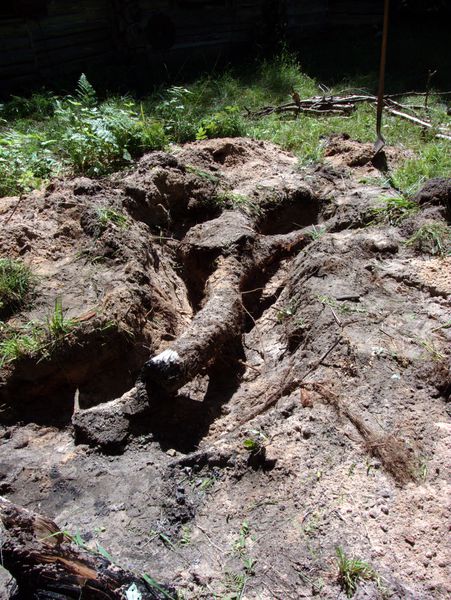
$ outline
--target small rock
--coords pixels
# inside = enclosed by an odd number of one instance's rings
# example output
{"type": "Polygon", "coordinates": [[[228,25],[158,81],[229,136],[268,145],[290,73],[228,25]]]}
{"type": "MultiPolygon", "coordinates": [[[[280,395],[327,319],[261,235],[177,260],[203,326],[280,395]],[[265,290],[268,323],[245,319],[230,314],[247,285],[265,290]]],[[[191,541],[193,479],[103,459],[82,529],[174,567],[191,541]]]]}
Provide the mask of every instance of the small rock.
{"type": "Polygon", "coordinates": [[[389,529],[387,525],[385,524],[381,524],[380,527],[382,531],[386,533],[387,531],[388,533],[388,529],[389,529]]]}
{"type": "Polygon", "coordinates": [[[405,539],[406,543],[413,547],[415,545],[415,541],[412,536],[407,536],[403,539],[405,539]]]}
{"type": "Polygon", "coordinates": [[[166,451],[166,454],[171,457],[175,457],[177,454],[176,450],[171,448],[166,451]]]}
{"type": "Polygon", "coordinates": [[[389,508],[385,505],[384,505],[380,507],[381,511],[385,514],[388,515],[389,513],[389,508]]]}
{"type": "Polygon", "coordinates": [[[378,510],[372,509],[368,513],[371,518],[375,519],[379,516],[377,511],[378,510]]]}

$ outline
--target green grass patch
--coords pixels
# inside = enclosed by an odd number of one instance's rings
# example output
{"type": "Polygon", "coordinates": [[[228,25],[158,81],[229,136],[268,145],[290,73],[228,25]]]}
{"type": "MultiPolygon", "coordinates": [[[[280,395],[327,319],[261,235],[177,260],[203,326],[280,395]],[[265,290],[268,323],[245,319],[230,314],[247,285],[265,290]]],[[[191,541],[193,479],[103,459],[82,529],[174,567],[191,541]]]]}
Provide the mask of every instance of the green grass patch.
{"type": "MultiPolygon", "coordinates": [[[[317,81],[304,74],[295,56],[285,50],[271,60],[257,61],[237,70],[228,70],[199,78],[190,84],[161,88],[139,101],[131,97],[109,97],[102,100],[83,74],[73,94],[62,97],[47,93],[36,94],[28,99],[13,97],[10,102],[0,106],[0,195],[19,194],[38,187],[54,176],[79,174],[99,176],[127,167],[144,152],[164,148],[171,142],[181,143],[217,137],[247,136],[274,142],[296,154],[302,166],[322,160],[326,138],[333,133],[345,133],[362,142],[373,142],[375,138],[375,112],[373,106],[361,104],[350,117],[301,115],[296,119],[290,114],[274,114],[258,119],[252,119],[247,112],[269,105],[276,105],[289,101],[293,88],[302,98],[323,94],[317,81]]],[[[413,151],[414,156],[400,164],[392,175],[392,181],[404,195],[414,192],[427,178],[449,175],[451,157],[448,141],[435,139],[434,134],[439,126],[449,124],[445,105],[439,96],[431,95],[428,114],[436,129],[425,132],[420,128],[388,114],[384,115],[384,135],[388,144],[403,146],[413,151]]],[[[348,80],[332,88],[331,93],[349,93],[353,83],[348,80]]],[[[418,97],[400,99],[404,103],[419,103],[418,97]]]]}
{"type": "Polygon", "coordinates": [[[448,255],[450,251],[451,229],[443,223],[439,222],[430,222],[420,227],[405,243],[406,246],[411,246],[418,250],[418,251],[440,256],[444,256],[448,255]]]}
{"type": "Polygon", "coordinates": [[[101,207],[97,209],[97,215],[99,223],[102,229],[106,228],[110,223],[122,229],[126,228],[128,223],[127,217],[122,213],[113,209],[105,207],[101,207]]]}
{"type": "Polygon", "coordinates": [[[387,223],[391,225],[397,225],[406,218],[415,214],[419,211],[419,205],[415,202],[409,200],[401,195],[396,197],[381,198],[381,206],[373,209],[374,221],[380,223],[387,223]]]}
{"type": "Polygon", "coordinates": [[[338,547],[336,551],[337,556],[338,578],[340,586],[349,598],[355,594],[358,584],[360,580],[374,580],[379,581],[379,577],[372,567],[367,563],[359,559],[347,557],[345,553],[341,547],[338,547]]]}
{"type": "Polygon", "coordinates": [[[43,321],[38,322],[32,321],[20,326],[11,326],[6,323],[0,322],[0,368],[22,358],[36,356],[40,359],[48,357],[56,351],[61,341],[79,325],[76,321],[65,317],[61,300],[57,299],[52,313],[43,321]]]}
{"type": "Polygon", "coordinates": [[[19,309],[26,301],[34,285],[34,278],[29,267],[20,261],[7,258],[0,258],[0,318],[4,319],[19,309]]]}

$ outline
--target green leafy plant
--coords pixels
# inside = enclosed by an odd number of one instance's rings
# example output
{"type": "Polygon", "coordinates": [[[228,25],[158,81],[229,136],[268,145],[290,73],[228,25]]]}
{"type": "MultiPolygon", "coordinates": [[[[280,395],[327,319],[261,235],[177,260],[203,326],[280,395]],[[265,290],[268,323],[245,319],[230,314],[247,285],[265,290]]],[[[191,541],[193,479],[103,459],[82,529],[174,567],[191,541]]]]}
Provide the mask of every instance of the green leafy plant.
{"type": "Polygon", "coordinates": [[[236,106],[226,106],[223,110],[203,119],[202,120],[196,134],[196,139],[201,140],[218,137],[236,137],[244,135],[245,131],[244,121],[243,120],[240,113],[240,109],[236,106]]]}
{"type": "Polygon", "coordinates": [[[249,453],[254,455],[261,454],[265,452],[265,445],[268,439],[266,435],[262,432],[258,430],[251,430],[249,437],[244,440],[243,446],[249,453]]]}
{"type": "Polygon", "coordinates": [[[246,577],[245,573],[241,572],[226,571],[224,575],[224,584],[226,595],[222,597],[222,600],[240,600],[246,584],[246,577]]]}
{"type": "Polygon", "coordinates": [[[250,534],[250,529],[248,521],[244,520],[241,525],[238,538],[234,541],[233,546],[234,551],[237,555],[242,556],[246,549],[246,543],[247,539],[250,534]]]}
{"type": "Polygon", "coordinates": [[[31,322],[17,331],[11,330],[3,324],[0,324],[0,367],[26,356],[32,355],[38,351],[40,347],[40,336],[31,322]]]}
{"type": "Polygon", "coordinates": [[[369,564],[359,559],[347,557],[344,551],[340,546],[336,549],[338,572],[338,580],[341,587],[349,598],[355,594],[358,584],[360,580],[374,580],[378,581],[378,575],[369,564]]]}
{"type": "Polygon", "coordinates": [[[435,255],[444,256],[449,253],[450,235],[450,228],[443,223],[437,222],[432,222],[424,225],[419,228],[405,243],[406,246],[412,246],[420,251],[429,253],[435,255]]]}
{"type": "Polygon", "coordinates": [[[97,104],[97,96],[96,92],[94,88],[88,80],[85,74],[83,72],[79,79],[76,87],[76,91],[75,95],[79,102],[85,106],[93,106],[97,104]]]}
{"type": "Polygon", "coordinates": [[[164,130],[172,139],[178,142],[184,142],[196,139],[196,135],[199,125],[199,118],[194,103],[195,94],[191,91],[184,87],[178,86],[171,86],[167,91],[164,99],[157,105],[156,110],[157,115],[164,121],[164,130]]]}
{"type": "Polygon", "coordinates": [[[23,306],[30,294],[34,286],[35,280],[29,267],[20,261],[7,258],[2,258],[0,261],[0,318],[5,318],[23,306]]]}
{"type": "Polygon", "coordinates": [[[187,165],[186,170],[191,173],[216,185],[219,184],[220,178],[220,177],[207,171],[201,169],[192,165],[187,165]]]}
{"type": "Polygon", "coordinates": [[[182,546],[186,546],[190,544],[191,542],[191,530],[189,526],[187,525],[183,525],[181,531],[180,545],[182,546]]]}

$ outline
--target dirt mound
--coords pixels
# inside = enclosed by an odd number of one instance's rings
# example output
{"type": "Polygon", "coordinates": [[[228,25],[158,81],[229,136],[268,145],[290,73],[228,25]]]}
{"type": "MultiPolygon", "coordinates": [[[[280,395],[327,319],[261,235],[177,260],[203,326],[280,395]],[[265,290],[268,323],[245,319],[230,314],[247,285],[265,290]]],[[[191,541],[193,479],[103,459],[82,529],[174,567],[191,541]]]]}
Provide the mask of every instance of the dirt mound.
{"type": "Polygon", "coordinates": [[[449,289],[444,182],[418,195],[418,207],[392,225],[383,188],[361,184],[340,167],[370,154],[366,146],[344,138],[332,140],[329,153],[342,161],[301,172],[294,157],[271,144],[245,139],[206,140],[175,149],[174,155],[158,152],[145,156],[131,173],[95,182],[85,179],[55,183],[46,192],[22,202],[5,226],[0,252],[24,260],[37,276],[33,300],[7,322],[3,337],[20,334],[32,322],[48,328],[58,297],[70,322],[60,335],[47,331],[48,346],[4,361],[0,391],[4,422],[0,469],[0,489],[13,501],[42,511],[96,552],[104,548],[125,568],[171,583],[188,599],[233,598],[345,598],[337,553],[364,561],[355,598],[446,598],[450,592],[446,556],[446,464],[451,428],[444,406],[449,390],[449,289]]]}
{"type": "Polygon", "coordinates": [[[330,137],[327,141],[325,151],[325,159],[327,163],[335,167],[345,168],[348,172],[351,168],[354,174],[374,176],[380,175],[380,171],[386,171],[392,166],[402,160],[412,156],[412,153],[404,149],[390,146],[385,147],[383,152],[375,156],[374,145],[369,143],[362,143],[351,139],[348,134],[338,134],[330,137]]]}

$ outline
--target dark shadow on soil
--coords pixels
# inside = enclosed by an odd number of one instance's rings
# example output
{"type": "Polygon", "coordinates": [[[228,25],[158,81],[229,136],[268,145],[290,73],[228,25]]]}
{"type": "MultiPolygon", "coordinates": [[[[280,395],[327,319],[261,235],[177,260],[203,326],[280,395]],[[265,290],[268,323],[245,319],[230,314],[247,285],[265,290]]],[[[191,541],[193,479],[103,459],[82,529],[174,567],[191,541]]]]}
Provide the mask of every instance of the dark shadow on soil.
{"type": "Polygon", "coordinates": [[[142,363],[145,359],[146,352],[135,340],[133,344],[116,331],[109,335],[93,335],[84,339],[79,338],[74,343],[55,351],[51,356],[45,359],[26,358],[16,363],[14,372],[6,387],[0,391],[0,403],[3,407],[0,422],[8,424],[20,421],[26,423],[63,427],[70,423],[74,408],[75,392],[79,389],[79,403],[81,408],[88,408],[120,396],[133,386],[142,363]]]}
{"type": "Polygon", "coordinates": [[[242,374],[245,369],[242,363],[245,357],[241,340],[224,348],[215,362],[208,370],[209,383],[204,397],[199,399],[180,393],[175,396],[171,396],[160,391],[156,400],[155,389],[150,394],[153,398],[144,430],[153,434],[154,438],[161,446],[162,450],[174,449],[183,453],[189,453],[195,451],[201,441],[208,432],[211,425],[223,412],[223,407],[227,405],[230,399],[239,387],[242,374]]]}
{"type": "Polygon", "coordinates": [[[285,234],[318,222],[318,217],[320,208],[320,204],[317,198],[313,197],[307,192],[300,190],[295,193],[288,195],[280,201],[274,202],[273,206],[269,205],[265,206],[264,215],[258,223],[258,228],[262,234],[267,235],[285,234]]]}

